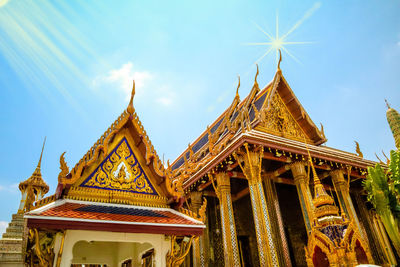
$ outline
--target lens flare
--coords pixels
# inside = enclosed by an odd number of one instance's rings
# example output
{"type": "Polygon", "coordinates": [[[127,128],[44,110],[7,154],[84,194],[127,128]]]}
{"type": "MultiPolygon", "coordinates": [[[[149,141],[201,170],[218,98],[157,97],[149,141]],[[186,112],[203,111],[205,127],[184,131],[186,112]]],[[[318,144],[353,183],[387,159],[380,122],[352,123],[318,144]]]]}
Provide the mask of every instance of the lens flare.
{"type": "Polygon", "coordinates": [[[259,58],[257,59],[255,63],[259,63],[262,59],[275,50],[276,54],[276,63],[279,59],[279,55],[278,51],[280,50],[285,53],[297,62],[300,63],[300,61],[288,50],[287,45],[293,45],[310,44],[313,42],[291,41],[287,41],[288,37],[307,19],[317,10],[320,8],[321,4],[320,2],[317,2],[304,14],[302,18],[295,23],[290,29],[290,30],[281,36],[279,34],[279,21],[278,14],[276,17],[275,36],[269,33],[261,27],[258,24],[254,23],[257,29],[261,31],[267,38],[268,42],[264,42],[246,43],[246,45],[257,46],[267,46],[268,48],[266,52],[259,58]]]}

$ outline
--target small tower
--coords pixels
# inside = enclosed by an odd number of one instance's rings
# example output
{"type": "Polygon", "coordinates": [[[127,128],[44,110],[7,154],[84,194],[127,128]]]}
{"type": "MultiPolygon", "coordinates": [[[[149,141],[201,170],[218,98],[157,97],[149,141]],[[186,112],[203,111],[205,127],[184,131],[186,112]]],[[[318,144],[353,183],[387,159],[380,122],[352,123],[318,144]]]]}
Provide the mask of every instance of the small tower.
{"type": "Polygon", "coordinates": [[[49,187],[42,178],[41,171],[41,163],[46,137],[43,143],[41,154],[39,161],[36,168],[31,177],[24,181],[19,184],[19,188],[21,192],[22,196],[20,204],[18,211],[19,214],[23,214],[23,213],[28,211],[32,208],[35,201],[39,200],[49,191],[49,187]]]}
{"type": "Polygon", "coordinates": [[[26,229],[25,222],[23,217],[25,212],[30,210],[33,206],[34,202],[42,198],[49,190],[49,186],[43,181],[41,173],[41,162],[45,141],[44,139],[41,155],[37,166],[30,178],[20,183],[19,188],[22,194],[22,197],[18,213],[12,215],[12,219],[7,228],[0,241],[0,266],[24,266],[24,239],[26,235],[25,230],[26,229]]]}
{"type": "Polygon", "coordinates": [[[395,144],[398,150],[400,150],[400,114],[394,109],[390,107],[389,103],[385,100],[388,108],[387,113],[386,111],[387,120],[389,124],[395,140],[395,144]]]}

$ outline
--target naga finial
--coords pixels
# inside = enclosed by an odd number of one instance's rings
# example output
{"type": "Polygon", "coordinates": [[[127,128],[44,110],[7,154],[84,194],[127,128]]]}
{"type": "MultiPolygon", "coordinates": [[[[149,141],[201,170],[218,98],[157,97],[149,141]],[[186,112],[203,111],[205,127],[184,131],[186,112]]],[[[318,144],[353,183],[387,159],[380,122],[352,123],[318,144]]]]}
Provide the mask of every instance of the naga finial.
{"type": "Polygon", "coordinates": [[[239,93],[240,83],[240,77],[238,74],[238,85],[236,91],[236,97],[239,97],[239,93]]]}
{"type": "Polygon", "coordinates": [[[256,65],[257,71],[255,77],[255,79],[254,83],[257,84],[257,78],[259,74],[259,68],[257,63],[256,65]]]}
{"type": "Polygon", "coordinates": [[[69,169],[65,160],[65,158],[64,156],[66,152],[63,152],[60,157],[60,174],[59,172],[58,178],[59,182],[62,182],[62,179],[66,177],[69,173],[69,169]]]}
{"type": "Polygon", "coordinates": [[[386,107],[387,106],[389,110],[391,108],[390,105],[386,99],[385,98],[386,107]]]}
{"type": "Polygon", "coordinates": [[[354,141],[356,145],[356,152],[359,157],[363,158],[363,153],[362,153],[358,142],[356,141],[354,141]]]}
{"type": "Polygon", "coordinates": [[[281,71],[280,66],[280,64],[282,60],[281,50],[279,49],[278,48],[279,53],[279,57],[278,66],[277,67],[278,71],[281,71]]]}
{"type": "Polygon", "coordinates": [[[133,79],[133,85],[131,95],[130,101],[127,109],[128,113],[132,115],[134,111],[133,104],[133,100],[135,93],[135,82],[133,79]]]}

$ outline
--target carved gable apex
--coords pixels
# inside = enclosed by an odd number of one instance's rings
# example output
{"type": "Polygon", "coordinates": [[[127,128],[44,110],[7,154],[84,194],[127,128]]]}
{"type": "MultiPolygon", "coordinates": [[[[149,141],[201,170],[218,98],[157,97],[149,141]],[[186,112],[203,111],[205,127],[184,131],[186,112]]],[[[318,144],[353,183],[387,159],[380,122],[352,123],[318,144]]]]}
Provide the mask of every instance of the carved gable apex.
{"type": "Polygon", "coordinates": [[[327,141],[323,133],[318,129],[300,103],[280,71],[278,71],[275,76],[270,88],[270,90],[260,111],[259,122],[256,127],[256,129],[286,138],[304,142],[305,139],[309,144],[319,145],[327,141]]]}
{"type": "Polygon", "coordinates": [[[291,139],[302,141],[309,139],[296,121],[283,102],[279,94],[275,94],[271,97],[270,102],[269,109],[265,109],[260,112],[264,112],[262,121],[260,123],[257,127],[257,129],[266,132],[291,139]]]}
{"type": "Polygon", "coordinates": [[[152,195],[159,195],[140,163],[126,137],[122,137],[122,138],[115,147],[109,154],[91,173],[80,185],[82,187],[127,192],[152,195]]]}
{"type": "Polygon", "coordinates": [[[146,164],[144,149],[135,144],[134,137],[132,134],[132,124],[129,126],[125,127],[117,133],[109,145],[108,153],[100,156],[83,170],[80,178],[73,183],[65,195],[66,198],[81,200],[88,200],[100,202],[105,202],[152,206],[166,206],[169,195],[165,188],[158,183],[162,178],[158,176],[151,168],[151,164],[146,164]]]}

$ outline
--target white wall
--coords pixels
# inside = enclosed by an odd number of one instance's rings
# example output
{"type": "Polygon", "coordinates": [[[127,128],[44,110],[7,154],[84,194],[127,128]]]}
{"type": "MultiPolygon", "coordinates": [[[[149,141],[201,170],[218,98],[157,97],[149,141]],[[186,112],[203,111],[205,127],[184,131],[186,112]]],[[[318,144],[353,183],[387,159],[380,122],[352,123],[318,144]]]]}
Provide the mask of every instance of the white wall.
{"type": "MultiPolygon", "coordinates": [[[[132,258],[134,264],[140,264],[141,255],[151,248],[155,248],[155,266],[166,266],[165,256],[170,249],[170,240],[161,234],[145,234],[119,233],[99,231],[67,230],[65,237],[64,247],[61,262],[61,266],[70,267],[70,263],[95,263],[118,267],[126,259],[132,258]]],[[[57,240],[55,255],[58,254],[59,245],[59,240],[57,240]]]]}

